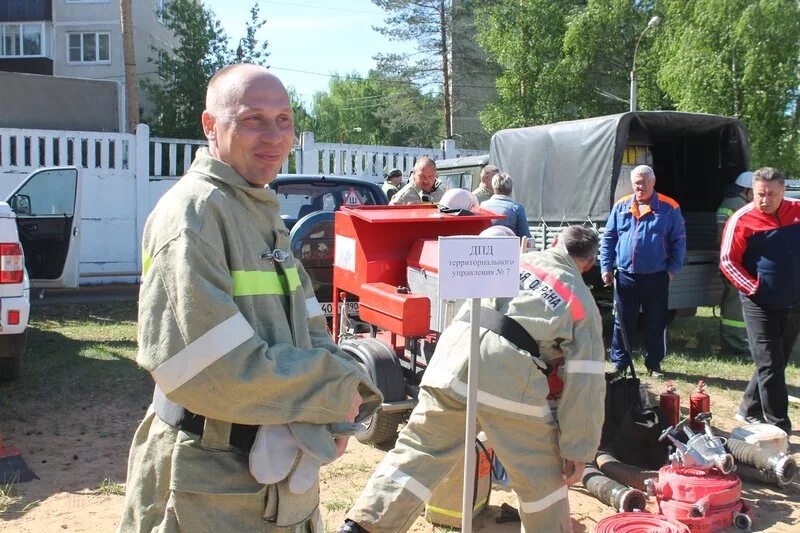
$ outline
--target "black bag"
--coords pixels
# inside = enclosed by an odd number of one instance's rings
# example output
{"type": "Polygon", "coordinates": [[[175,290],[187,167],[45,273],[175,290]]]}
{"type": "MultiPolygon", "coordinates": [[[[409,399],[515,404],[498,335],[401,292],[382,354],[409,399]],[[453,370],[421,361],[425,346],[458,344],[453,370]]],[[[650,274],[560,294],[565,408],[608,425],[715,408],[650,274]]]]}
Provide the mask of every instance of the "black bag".
{"type": "Polygon", "coordinates": [[[639,409],[634,407],[628,411],[610,442],[604,451],[612,454],[615,458],[624,463],[651,470],[656,470],[668,463],[669,445],[667,441],[660,442],[659,438],[662,432],[666,427],[666,419],[658,407],[639,409]]]}
{"type": "Polygon", "coordinates": [[[613,441],[619,430],[625,417],[632,410],[638,413],[642,411],[642,404],[640,392],[640,383],[632,362],[630,366],[631,372],[630,378],[626,374],[612,373],[606,373],[605,419],[603,424],[600,448],[605,449],[607,445],[613,441]]]}

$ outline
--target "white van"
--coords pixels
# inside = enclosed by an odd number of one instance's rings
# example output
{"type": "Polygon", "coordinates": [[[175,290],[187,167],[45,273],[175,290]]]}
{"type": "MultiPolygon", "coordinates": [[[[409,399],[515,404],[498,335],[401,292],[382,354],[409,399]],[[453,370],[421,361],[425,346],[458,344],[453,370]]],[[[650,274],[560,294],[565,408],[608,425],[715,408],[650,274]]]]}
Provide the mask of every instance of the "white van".
{"type": "Polygon", "coordinates": [[[11,194],[5,202],[0,201],[0,382],[18,379],[21,369],[21,360],[27,344],[27,328],[29,316],[31,287],[40,288],[77,287],[80,225],[80,174],[77,168],[70,167],[40,169],[29,175],[11,194]]]}

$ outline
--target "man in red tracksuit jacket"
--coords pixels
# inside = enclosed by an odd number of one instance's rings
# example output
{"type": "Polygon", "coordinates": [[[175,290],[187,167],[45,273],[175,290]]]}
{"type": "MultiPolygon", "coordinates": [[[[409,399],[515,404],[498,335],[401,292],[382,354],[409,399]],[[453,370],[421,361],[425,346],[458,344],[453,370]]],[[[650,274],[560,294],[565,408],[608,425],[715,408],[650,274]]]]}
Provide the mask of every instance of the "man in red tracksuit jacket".
{"type": "Polygon", "coordinates": [[[790,433],[791,422],[788,416],[788,395],[785,378],[785,371],[793,344],[800,330],[800,201],[785,198],[785,176],[777,169],[767,167],[755,171],[753,179],[754,200],[737,211],[726,223],[720,252],[720,270],[740,291],[751,355],[757,367],[745,391],[736,419],[748,423],[766,421],[790,433]]]}

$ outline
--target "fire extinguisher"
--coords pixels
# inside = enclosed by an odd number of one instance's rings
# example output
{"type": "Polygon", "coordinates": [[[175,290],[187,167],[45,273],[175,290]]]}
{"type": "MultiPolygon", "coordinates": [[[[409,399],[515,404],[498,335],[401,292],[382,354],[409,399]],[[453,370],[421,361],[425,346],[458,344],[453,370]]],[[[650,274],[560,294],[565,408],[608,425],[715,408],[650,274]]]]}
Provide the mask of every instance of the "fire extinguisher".
{"type": "Polygon", "coordinates": [[[706,386],[703,380],[699,380],[697,387],[697,390],[690,395],[690,426],[693,431],[698,432],[702,432],[705,426],[701,423],[696,421],[695,418],[699,413],[710,412],[710,397],[706,392],[706,386]]]}
{"type": "Polygon", "coordinates": [[[660,398],[659,405],[662,413],[666,418],[669,426],[675,427],[677,425],[680,418],[680,395],[676,393],[676,388],[671,380],[667,382],[666,390],[660,394],[660,398]]]}

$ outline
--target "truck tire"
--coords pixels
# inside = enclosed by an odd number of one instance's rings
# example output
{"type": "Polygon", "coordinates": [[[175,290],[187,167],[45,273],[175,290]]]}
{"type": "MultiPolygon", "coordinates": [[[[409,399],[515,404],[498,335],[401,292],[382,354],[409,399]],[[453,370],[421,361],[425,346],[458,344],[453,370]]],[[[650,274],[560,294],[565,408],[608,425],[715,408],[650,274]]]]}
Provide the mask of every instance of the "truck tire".
{"type": "MultiPolygon", "coordinates": [[[[389,346],[374,338],[358,338],[343,342],[341,348],[357,362],[365,371],[384,396],[384,402],[406,400],[405,384],[401,367],[395,353],[389,346]]],[[[406,413],[402,411],[386,413],[380,408],[373,416],[363,422],[363,429],[354,435],[360,443],[376,445],[392,440],[396,437],[399,425],[406,413]]]]}
{"type": "Polygon", "coordinates": [[[8,335],[0,335],[0,383],[11,381],[19,379],[21,372],[21,360],[26,348],[28,335],[27,330],[23,333],[8,335]]]}

